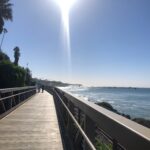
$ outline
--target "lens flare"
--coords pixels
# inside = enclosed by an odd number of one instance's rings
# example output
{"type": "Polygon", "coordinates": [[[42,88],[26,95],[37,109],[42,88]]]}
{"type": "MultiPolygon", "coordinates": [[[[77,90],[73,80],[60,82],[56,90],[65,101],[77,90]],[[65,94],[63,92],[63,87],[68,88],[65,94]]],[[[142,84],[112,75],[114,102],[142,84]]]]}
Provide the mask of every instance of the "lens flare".
{"type": "Polygon", "coordinates": [[[64,35],[63,39],[67,55],[68,59],[68,64],[69,74],[71,74],[71,45],[70,36],[70,32],[69,17],[69,13],[71,8],[75,2],[77,0],[55,0],[59,6],[61,11],[62,17],[63,31],[64,35]]]}

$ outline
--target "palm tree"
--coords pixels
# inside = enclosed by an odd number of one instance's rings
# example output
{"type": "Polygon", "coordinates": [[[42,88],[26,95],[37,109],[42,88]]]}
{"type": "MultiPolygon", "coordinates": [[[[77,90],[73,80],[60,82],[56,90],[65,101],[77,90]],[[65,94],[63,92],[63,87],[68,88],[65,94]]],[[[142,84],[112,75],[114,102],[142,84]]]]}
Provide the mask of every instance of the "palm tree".
{"type": "Polygon", "coordinates": [[[2,46],[5,34],[8,32],[6,28],[3,28],[3,34],[2,39],[0,45],[0,53],[2,50],[2,46]]]}
{"type": "Polygon", "coordinates": [[[20,55],[20,51],[19,47],[15,47],[14,50],[14,55],[15,61],[14,59],[14,64],[18,66],[18,63],[20,55]]]}
{"type": "Polygon", "coordinates": [[[11,0],[0,0],[0,35],[3,31],[4,21],[7,20],[11,20],[11,22],[13,18],[12,13],[12,5],[9,1],[11,0]]]}

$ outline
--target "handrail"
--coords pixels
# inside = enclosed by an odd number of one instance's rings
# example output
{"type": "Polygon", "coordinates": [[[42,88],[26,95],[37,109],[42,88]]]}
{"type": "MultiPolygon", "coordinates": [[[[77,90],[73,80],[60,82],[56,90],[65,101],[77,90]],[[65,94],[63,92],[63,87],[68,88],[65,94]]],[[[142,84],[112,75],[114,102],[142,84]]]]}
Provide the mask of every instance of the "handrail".
{"type": "Polygon", "coordinates": [[[84,138],[91,149],[92,150],[96,150],[96,149],[85,133],[82,129],[79,124],[74,117],[70,111],[67,107],[65,103],[63,101],[59,95],[55,89],[55,91],[56,95],[60,98],[59,99],[67,111],[70,116],[77,127],[82,135],[83,135],[84,138]]]}
{"type": "Polygon", "coordinates": [[[16,94],[9,96],[1,98],[0,97],[0,101],[2,101],[6,99],[14,97],[20,95],[31,92],[31,91],[35,91],[34,90],[30,90],[28,91],[27,91],[16,94]]]}
{"type": "Polygon", "coordinates": [[[20,87],[10,88],[4,89],[0,89],[0,118],[1,118],[6,115],[14,109],[19,106],[20,102],[21,103],[36,93],[36,86],[30,86],[26,87],[20,87]]]}
{"type": "Polygon", "coordinates": [[[35,88],[37,86],[27,86],[25,87],[18,87],[10,88],[0,89],[0,93],[5,93],[15,91],[23,90],[28,89],[35,88]]]}
{"type": "MultiPolygon", "coordinates": [[[[87,116],[89,117],[91,121],[95,122],[102,131],[111,137],[113,140],[112,142],[116,143],[117,141],[117,145],[120,145],[126,149],[130,150],[137,149],[135,150],[142,149],[146,150],[150,149],[150,129],[148,129],[148,128],[138,124],[124,117],[114,113],[99,106],[91,102],[78,98],[74,96],[70,93],[58,88],[55,88],[53,89],[57,91],[57,97],[59,94],[59,100],[61,97],[61,100],[65,100],[64,103],[72,103],[73,107],[76,107],[81,111],[87,116]],[[136,144],[135,142],[136,140],[136,144]]],[[[69,107],[65,106],[71,111],[72,108],[68,108],[69,107]]]]}

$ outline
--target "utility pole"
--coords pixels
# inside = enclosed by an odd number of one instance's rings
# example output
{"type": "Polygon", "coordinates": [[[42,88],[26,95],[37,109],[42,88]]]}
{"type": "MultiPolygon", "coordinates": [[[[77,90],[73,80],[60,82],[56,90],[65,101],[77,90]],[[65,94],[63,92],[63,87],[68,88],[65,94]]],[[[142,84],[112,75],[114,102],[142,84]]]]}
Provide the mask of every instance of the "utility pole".
{"type": "Polygon", "coordinates": [[[2,46],[4,40],[5,34],[6,33],[8,32],[6,28],[3,28],[3,34],[0,46],[0,52],[2,52],[2,48],[1,50],[2,46]]]}

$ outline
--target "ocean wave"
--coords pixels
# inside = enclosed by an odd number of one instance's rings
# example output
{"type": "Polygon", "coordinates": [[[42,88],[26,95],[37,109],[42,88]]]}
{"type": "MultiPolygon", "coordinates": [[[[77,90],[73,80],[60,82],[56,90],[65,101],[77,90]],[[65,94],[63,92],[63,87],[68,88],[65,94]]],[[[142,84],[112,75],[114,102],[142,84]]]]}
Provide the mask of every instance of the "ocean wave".
{"type": "Polygon", "coordinates": [[[71,93],[77,97],[79,97],[85,100],[87,100],[95,103],[96,102],[106,102],[110,103],[113,107],[122,113],[127,113],[133,117],[137,117],[150,118],[150,113],[149,115],[150,109],[148,106],[150,106],[150,92],[144,89],[133,90],[125,88],[119,89],[121,88],[116,88],[115,90],[112,88],[104,88],[100,87],[94,88],[96,87],[75,86],[70,86],[64,89],[65,90],[71,93]]]}
{"type": "Polygon", "coordinates": [[[71,90],[72,92],[75,91],[73,92],[80,91],[85,91],[89,89],[88,87],[82,86],[75,86],[77,85],[73,86],[75,85],[69,85],[71,86],[63,87],[59,87],[62,89],[70,92],[71,90]]]}

